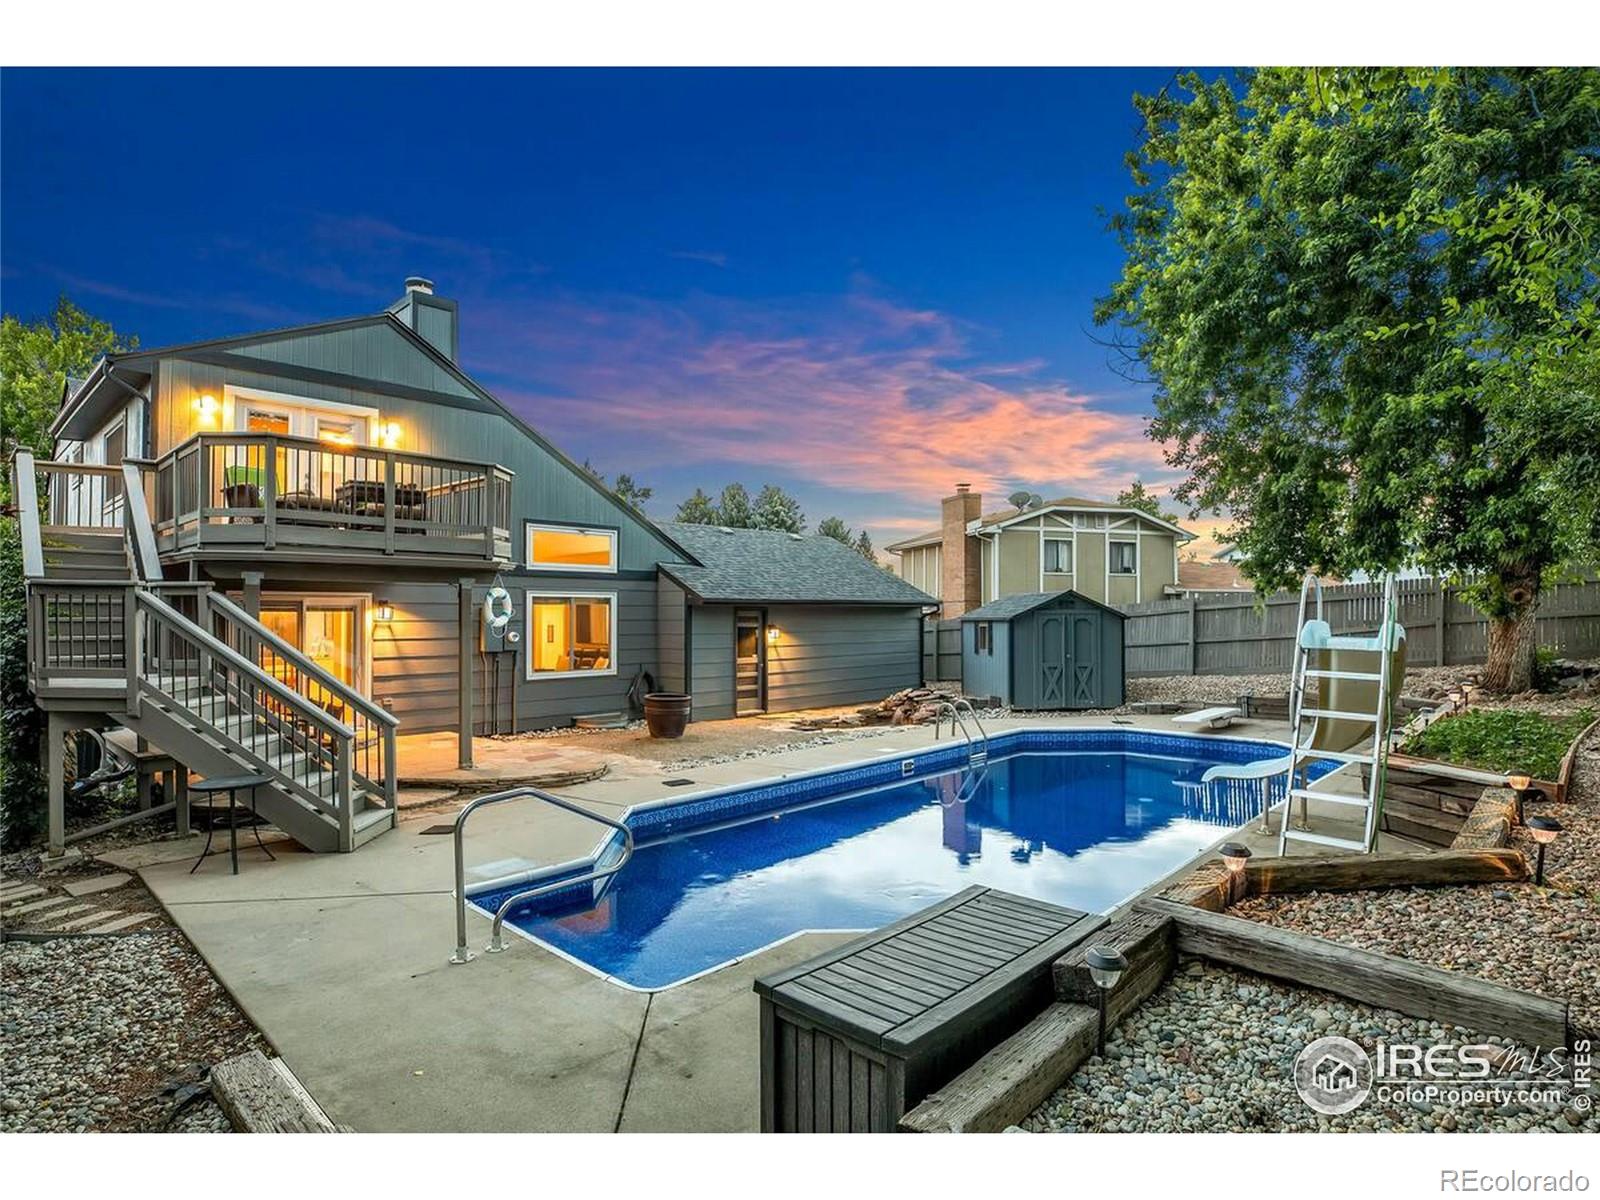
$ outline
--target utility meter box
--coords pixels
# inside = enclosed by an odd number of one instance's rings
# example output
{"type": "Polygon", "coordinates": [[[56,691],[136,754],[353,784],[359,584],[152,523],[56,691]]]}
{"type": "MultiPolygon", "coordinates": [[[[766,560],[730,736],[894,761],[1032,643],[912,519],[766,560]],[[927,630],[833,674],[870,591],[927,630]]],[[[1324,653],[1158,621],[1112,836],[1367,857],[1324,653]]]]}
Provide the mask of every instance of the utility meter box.
{"type": "Polygon", "coordinates": [[[516,626],[514,617],[502,623],[494,621],[485,615],[481,622],[481,650],[486,653],[498,653],[513,652],[520,648],[521,632],[516,626]]]}

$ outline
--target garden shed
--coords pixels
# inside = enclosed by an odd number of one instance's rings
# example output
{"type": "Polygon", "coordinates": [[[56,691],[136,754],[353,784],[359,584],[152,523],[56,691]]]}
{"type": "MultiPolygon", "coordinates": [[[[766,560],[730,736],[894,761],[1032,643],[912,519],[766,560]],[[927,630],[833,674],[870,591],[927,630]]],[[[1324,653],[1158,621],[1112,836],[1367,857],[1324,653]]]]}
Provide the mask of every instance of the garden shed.
{"type": "Polygon", "coordinates": [[[1124,702],[1123,614],[1072,590],[1008,596],[969,611],[962,616],[963,689],[968,695],[997,697],[1002,704],[1025,709],[1083,709],[1116,707],[1124,702]]]}

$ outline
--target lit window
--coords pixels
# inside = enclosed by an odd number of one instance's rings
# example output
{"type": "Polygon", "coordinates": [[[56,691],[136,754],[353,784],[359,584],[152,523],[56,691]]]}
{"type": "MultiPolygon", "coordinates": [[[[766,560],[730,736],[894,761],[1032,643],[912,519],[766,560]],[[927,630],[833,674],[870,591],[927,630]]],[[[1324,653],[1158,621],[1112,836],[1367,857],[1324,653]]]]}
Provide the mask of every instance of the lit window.
{"type": "Polygon", "coordinates": [[[1114,575],[1137,575],[1137,565],[1138,547],[1137,542],[1124,542],[1112,541],[1109,547],[1109,572],[1114,575]]]}
{"type": "Polygon", "coordinates": [[[1048,574],[1069,574],[1073,573],[1072,550],[1071,540],[1047,539],[1044,544],[1044,571],[1048,574]]]}
{"type": "Polygon", "coordinates": [[[617,534],[615,530],[560,527],[529,524],[527,528],[527,565],[533,569],[584,572],[615,572],[617,568],[617,534]]]}
{"type": "Polygon", "coordinates": [[[582,674],[615,674],[616,606],[614,595],[549,596],[529,593],[527,599],[527,657],[529,678],[582,674]]]}

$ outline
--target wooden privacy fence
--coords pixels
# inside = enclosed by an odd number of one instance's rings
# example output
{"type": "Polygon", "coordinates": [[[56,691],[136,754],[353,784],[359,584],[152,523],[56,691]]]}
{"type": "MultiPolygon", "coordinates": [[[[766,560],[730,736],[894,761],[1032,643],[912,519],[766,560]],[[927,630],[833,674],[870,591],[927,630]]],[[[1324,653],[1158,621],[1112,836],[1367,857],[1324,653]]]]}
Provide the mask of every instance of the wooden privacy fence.
{"type": "Polygon", "coordinates": [[[922,636],[922,668],[924,681],[960,681],[962,677],[961,621],[924,619],[922,636]]]}
{"type": "MultiPolygon", "coordinates": [[[[1300,598],[1298,592],[1279,592],[1259,602],[1254,595],[1218,594],[1124,605],[1125,669],[1127,676],[1288,674],[1300,598]]],[[[1414,667],[1479,663],[1485,660],[1488,621],[1441,580],[1426,578],[1399,581],[1399,620],[1407,632],[1409,665],[1414,667]]],[[[1537,619],[1537,642],[1570,658],[1600,657],[1600,581],[1552,587],[1542,596],[1537,619]]],[[[1376,633],[1381,611],[1382,583],[1337,585],[1324,589],[1324,615],[1335,633],[1376,633]]]]}

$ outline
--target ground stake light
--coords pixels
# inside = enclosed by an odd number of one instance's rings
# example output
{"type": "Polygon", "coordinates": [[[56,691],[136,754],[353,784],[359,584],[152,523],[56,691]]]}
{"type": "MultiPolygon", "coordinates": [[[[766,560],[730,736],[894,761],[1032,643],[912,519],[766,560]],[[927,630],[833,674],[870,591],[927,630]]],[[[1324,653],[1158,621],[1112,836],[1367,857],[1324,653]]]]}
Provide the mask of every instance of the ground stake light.
{"type": "Polygon", "coordinates": [[[1128,964],[1124,955],[1112,947],[1097,945],[1089,948],[1086,954],[1086,960],[1093,981],[1099,990],[1097,1052],[1103,1058],[1105,1047],[1107,997],[1109,990],[1115,986],[1128,964]]]}
{"type": "Polygon", "coordinates": [[[1553,818],[1544,816],[1533,816],[1526,821],[1526,826],[1538,846],[1535,884],[1543,885],[1545,847],[1555,841],[1562,830],[1560,822],[1553,818]]]}
{"type": "Polygon", "coordinates": [[[1228,842],[1221,847],[1220,853],[1227,868],[1231,873],[1236,875],[1243,871],[1247,862],[1252,856],[1252,852],[1248,846],[1234,842],[1228,842]]]}
{"type": "Polygon", "coordinates": [[[1519,822],[1523,820],[1524,807],[1527,802],[1540,796],[1539,790],[1531,787],[1531,778],[1524,774],[1507,775],[1506,782],[1507,786],[1513,790],[1517,803],[1516,815],[1519,822]]]}

